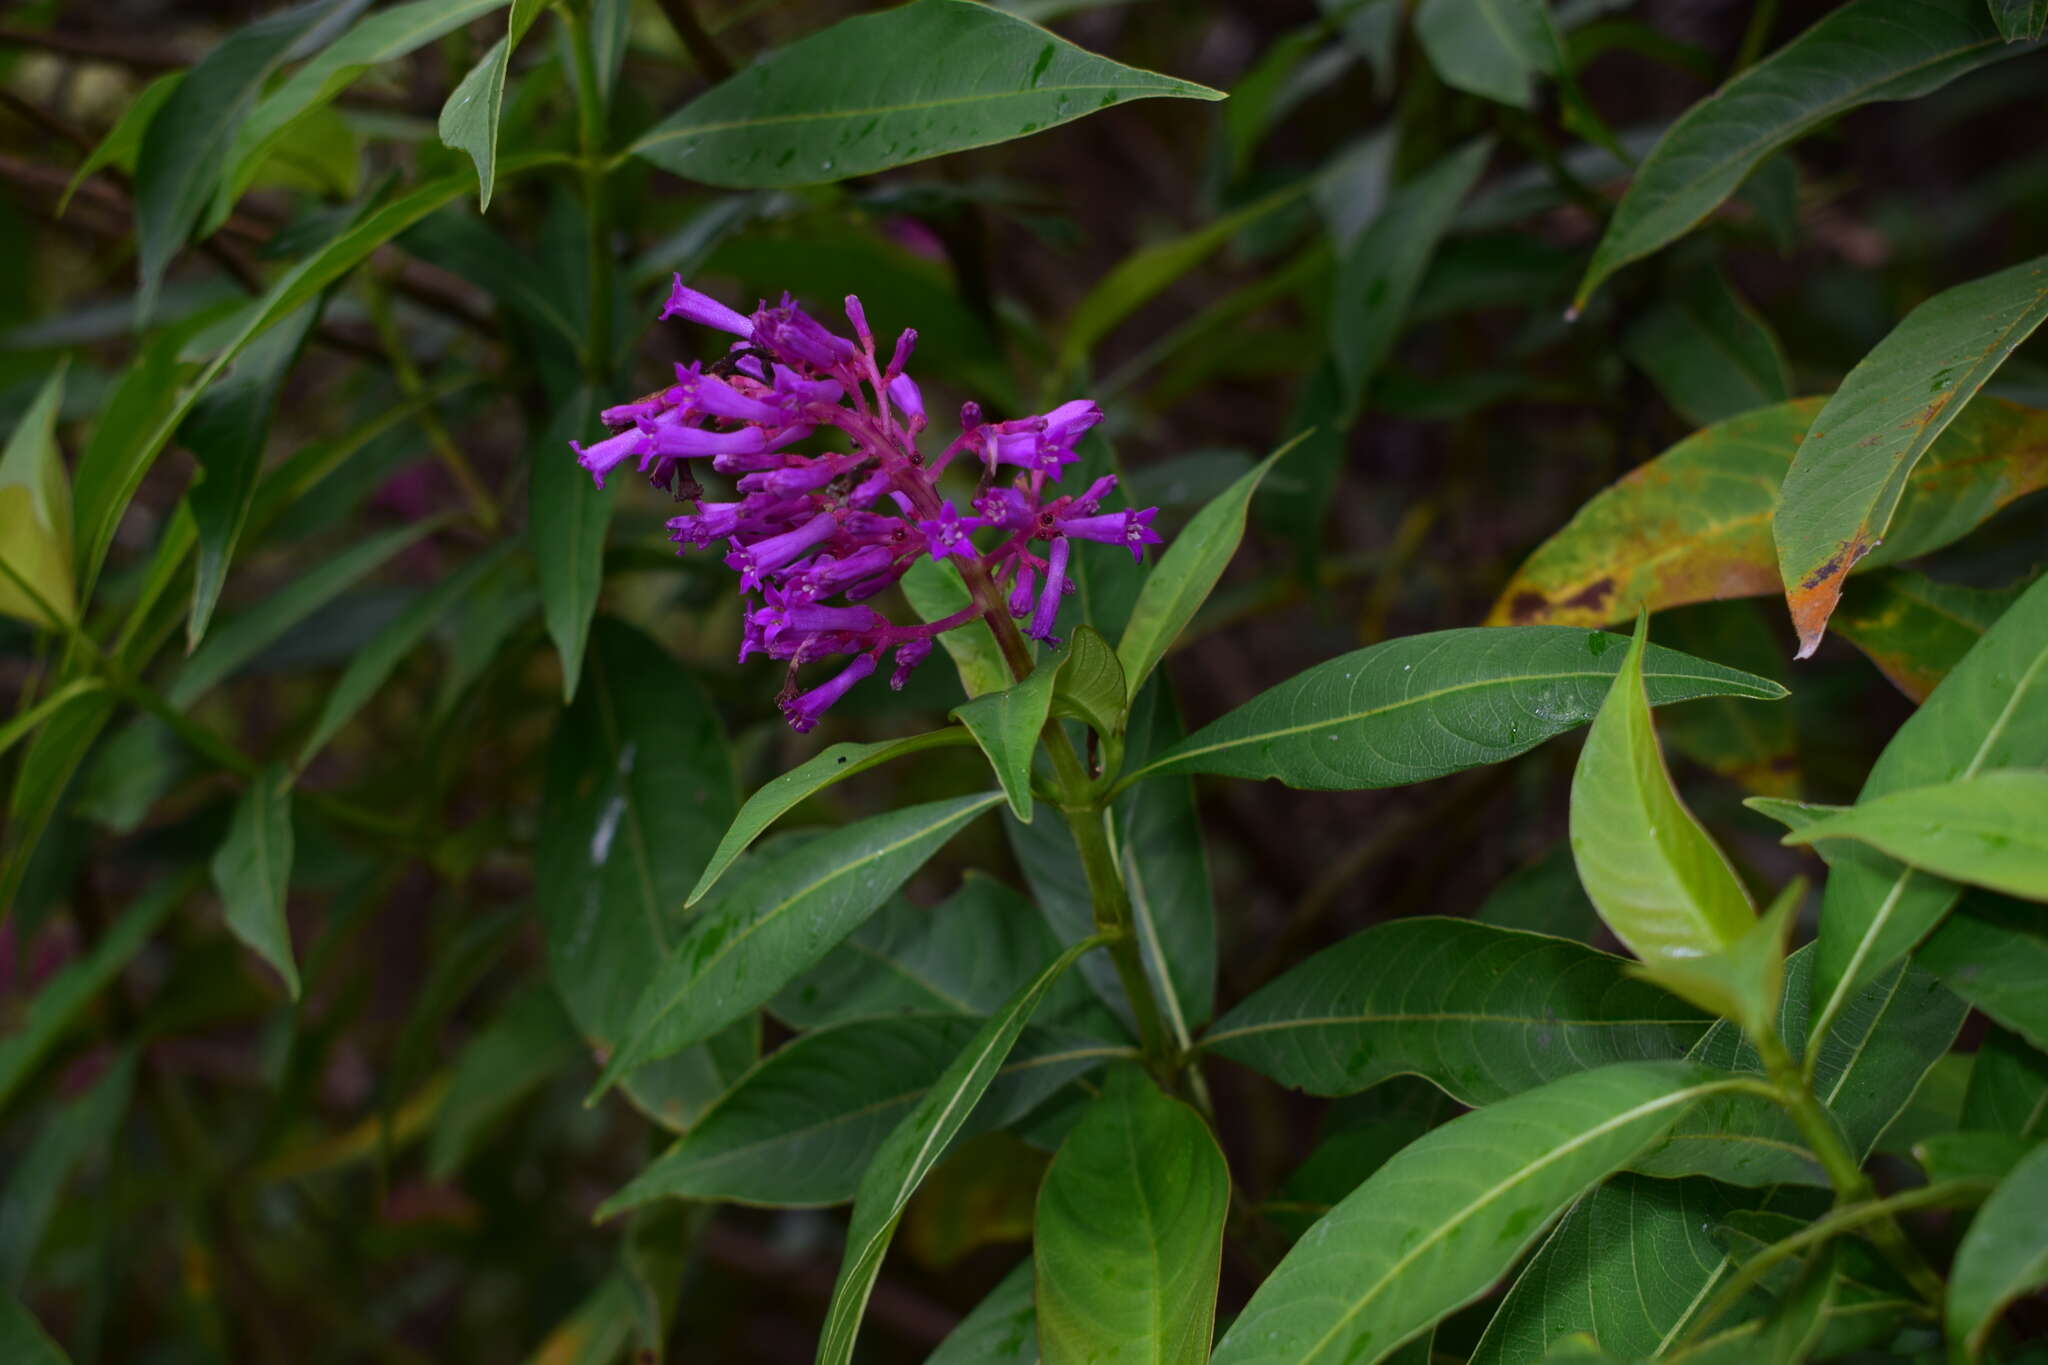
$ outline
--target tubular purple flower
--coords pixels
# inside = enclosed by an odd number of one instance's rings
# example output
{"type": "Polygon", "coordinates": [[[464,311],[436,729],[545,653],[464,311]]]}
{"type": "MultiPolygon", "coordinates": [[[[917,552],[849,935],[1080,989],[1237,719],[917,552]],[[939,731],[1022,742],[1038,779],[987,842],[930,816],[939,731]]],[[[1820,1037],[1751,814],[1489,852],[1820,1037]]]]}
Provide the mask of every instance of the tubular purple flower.
{"type": "Polygon", "coordinates": [[[833,514],[826,510],[793,530],[743,546],[734,540],[724,562],[741,574],[741,592],[752,592],[762,584],[761,575],[775,571],[799,559],[832,534],[837,527],[833,514]]]}
{"type": "Polygon", "coordinates": [[[811,560],[805,571],[791,580],[790,593],[806,600],[815,600],[829,595],[845,586],[885,573],[893,566],[897,554],[888,546],[868,545],[842,558],[821,555],[811,560]]]}
{"type": "Polygon", "coordinates": [[[752,337],[754,324],[745,316],[711,298],[684,285],[679,274],[674,274],[671,293],[657,320],[679,317],[744,337],[752,337]]]}
{"type": "Polygon", "coordinates": [[[918,340],[918,332],[914,329],[906,329],[899,334],[891,358],[885,370],[885,381],[892,382],[903,375],[908,362],[918,340]]]}
{"type": "Polygon", "coordinates": [[[1054,518],[1054,524],[1060,535],[1077,537],[1106,544],[1121,545],[1131,550],[1135,559],[1142,560],[1144,545],[1161,543],[1161,537],[1150,527],[1157,509],[1148,508],[1141,511],[1129,510],[1101,515],[1054,518]]]}
{"type": "Polygon", "coordinates": [[[896,649],[894,667],[889,680],[889,687],[900,692],[906,684],[912,670],[932,653],[933,642],[930,636],[920,636],[904,642],[896,649]]]}
{"type": "Polygon", "coordinates": [[[871,637],[870,644],[881,644],[880,633],[887,629],[887,621],[872,609],[864,606],[834,607],[796,600],[771,588],[769,592],[770,605],[748,613],[748,623],[760,627],[764,644],[773,646],[786,634],[809,636],[825,633],[871,637]]]}
{"type": "Polygon", "coordinates": [[[780,427],[791,422],[792,414],[788,407],[770,403],[743,393],[717,376],[702,373],[700,365],[677,366],[677,385],[670,392],[687,413],[780,427]]]}
{"type": "Polygon", "coordinates": [[[935,561],[950,556],[973,558],[977,552],[969,536],[987,524],[979,518],[962,518],[951,501],[943,502],[939,518],[919,520],[918,527],[925,537],[930,555],[935,561]]]}
{"type": "Polygon", "coordinates": [[[1066,586],[1066,572],[1071,551],[1071,542],[1063,536],[1052,540],[1045,583],[1026,630],[1027,635],[1048,642],[1057,642],[1051,633],[1066,586]]]}
{"type": "Polygon", "coordinates": [[[858,354],[854,344],[832,333],[810,317],[786,295],[778,307],[757,309],[752,321],[752,339],[784,362],[794,362],[818,371],[827,371],[858,354]]]}
{"type": "Polygon", "coordinates": [[[926,424],[925,412],[921,392],[917,384],[906,374],[899,373],[887,383],[887,392],[892,402],[908,417],[914,433],[926,424]]]}
{"type": "Polygon", "coordinates": [[[792,457],[792,462],[778,469],[749,473],[738,480],[737,487],[744,493],[760,492],[780,496],[811,492],[828,484],[840,474],[845,466],[842,462],[831,459],[817,459],[805,460],[800,457],[792,457]]]}
{"type": "Polygon", "coordinates": [[[813,729],[824,712],[857,683],[875,671],[877,658],[872,654],[860,654],[842,672],[827,682],[806,692],[781,699],[778,704],[790,727],[799,733],[806,733],[813,729]]]}
{"type": "Polygon", "coordinates": [[[871,348],[873,339],[862,304],[856,295],[849,294],[845,297],[844,304],[845,312],[857,338],[864,347],[871,348]]]}
{"type": "Polygon", "coordinates": [[[605,488],[605,477],[619,464],[630,458],[643,458],[651,449],[649,438],[636,428],[632,428],[587,446],[574,441],[570,443],[580,465],[592,474],[598,488],[605,488]]]}
{"type": "Polygon", "coordinates": [[[1012,591],[1007,604],[1012,617],[1023,618],[1032,613],[1034,600],[1033,589],[1035,569],[1029,564],[1024,564],[1018,569],[1012,591]]]}

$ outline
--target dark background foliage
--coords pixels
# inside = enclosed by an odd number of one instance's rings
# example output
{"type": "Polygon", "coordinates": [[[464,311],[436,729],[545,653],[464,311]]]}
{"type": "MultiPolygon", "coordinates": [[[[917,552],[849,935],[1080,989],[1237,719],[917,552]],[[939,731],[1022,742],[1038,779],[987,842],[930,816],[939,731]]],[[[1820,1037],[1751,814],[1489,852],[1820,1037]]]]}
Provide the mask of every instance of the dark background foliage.
{"type": "MultiPolygon", "coordinates": [[[[91,1147],[38,1252],[31,1302],[81,1361],[525,1359],[624,1261],[629,1285],[672,1283],[660,1259],[696,1247],[670,1336],[679,1360],[807,1360],[838,1261],[841,1212],[683,1209],[593,1227],[590,1213],[660,1145],[656,1129],[617,1098],[587,1111],[581,1045],[561,1052],[449,1172],[428,1160],[451,1062],[509,1009],[547,1014],[532,857],[561,680],[524,579],[507,576],[460,610],[305,771],[300,814],[290,922],[306,993],[294,1004],[198,896],[130,966],[0,1136],[17,1175],[43,1112],[88,1089],[130,1039],[141,1046],[133,1115],[91,1147]]],[[[1448,90],[1404,33],[1392,82],[1377,76],[1311,3],[1152,2],[1064,7],[1049,23],[1089,51],[1238,93],[1222,106],[1145,101],[1028,138],[817,190],[712,192],[634,162],[616,177],[615,222],[637,393],[705,338],[647,324],[670,269],[734,301],[789,288],[818,306],[858,290],[881,327],[919,326],[934,411],[976,396],[1002,416],[1093,394],[1132,486],[1174,523],[1298,426],[1300,389],[1323,355],[1329,269],[1312,195],[1297,195],[1170,280],[1062,373],[1061,326],[1120,262],[1319,172],[1364,132],[1399,123],[1398,181],[1479,133],[1499,139],[1483,191],[1534,183],[1573,142],[1549,93],[1529,114],[1448,90]]],[[[1920,102],[1863,107],[1798,145],[1796,204],[1730,202],[1706,234],[1618,277],[1575,324],[1562,315],[1620,178],[1567,176],[1488,231],[1454,230],[1345,450],[1321,542],[1266,507],[1218,595],[1168,666],[1189,720],[1204,722],[1311,664],[1391,636],[1481,622],[1519,561],[1600,488],[1697,428],[1620,343],[1648,308],[1714,260],[1785,345],[1794,393],[1825,393],[1913,305],[1937,290],[2048,249],[2048,170],[2038,53],[1983,70],[1920,102]]],[[[439,401],[374,435],[242,546],[221,604],[232,618],[371,534],[439,518],[422,538],[277,640],[193,714],[211,737],[249,757],[290,757],[337,672],[419,593],[526,519],[528,467],[562,437],[544,324],[519,308],[517,283],[579,318],[587,307],[574,205],[560,177],[506,181],[484,219],[458,208],[379,252],[329,306],[285,382],[268,442],[273,461],[358,430],[425,388],[439,401]]],[[[1223,1007],[1315,948],[1392,917],[1474,913],[1515,873],[1532,910],[1493,903],[1505,922],[1591,924],[1559,845],[1574,744],[1556,743],[1519,762],[1391,792],[1313,793],[1222,782],[1199,788],[1218,907],[1223,1007]]],[[[131,354],[132,180],[102,171],[57,212],[71,172],[151,76],[192,63],[258,5],[13,3],[0,17],[0,399],[12,426],[58,355],[70,355],[62,428],[70,454],[131,354]]],[[[40,982],[99,943],[143,890],[207,863],[240,783],[189,737],[137,720],[103,741],[27,865],[0,937],[0,1016],[15,1028],[40,982]]],[[[602,607],[650,631],[706,688],[749,789],[832,740],[910,733],[953,700],[940,658],[901,696],[867,688],[813,737],[790,736],[773,716],[776,666],[731,664],[738,623],[714,559],[668,556],[661,496],[636,486],[617,500],[602,607]]],[[[233,296],[379,177],[458,165],[431,130],[443,99],[497,31],[495,19],[431,44],[344,93],[332,135],[290,182],[258,185],[207,247],[181,255],[165,288],[167,312],[233,296]]],[[[1845,801],[1910,705],[1846,642],[1800,666],[1790,712],[1733,741],[1705,726],[1673,738],[1683,788],[1761,883],[1805,866],[1738,798],[1755,789],[1845,801]]],[[[920,1198],[872,1304],[867,1359],[918,1360],[1017,1258],[1043,1153],[997,1134],[970,1143],[920,1198]]],[[[1713,89],[1754,34],[1768,51],[1828,6],[1647,0],[1598,11],[1578,28],[1583,95],[1613,129],[1656,128],[1713,89]]],[[[1255,1199],[1275,1196],[1331,1108],[1218,1062],[1209,1072],[1235,1177],[1255,1199]]],[[[629,135],[706,86],[661,6],[635,5],[612,120],[629,135]]],[[[576,120],[552,23],[514,57],[505,147],[570,145],[576,120]]],[[[699,42],[737,64],[863,7],[705,0],[699,42]]],[[[964,790],[980,758],[950,751],[851,781],[813,804],[824,821],[964,790]]],[[[1775,611],[1717,604],[1673,612],[1671,630],[1734,641],[1710,657],[1790,680],[1790,632],[1775,611]]],[[[128,595],[195,467],[181,443],[152,468],[115,539],[109,591],[128,595]]],[[[2009,508],[1942,566],[1952,581],[1998,586],[2039,559],[2040,495],[2009,508]]],[[[1019,880],[998,826],[984,821],[911,885],[929,903],[974,865],[1019,880]]],[[[0,625],[0,693],[27,693],[47,660],[27,627],[0,625]]],[[[2048,371],[2036,346],[2004,369],[1995,392],[2048,406],[2048,371]]],[[[1256,1262],[1225,1261],[1225,1311],[1256,1283],[1256,1262]]],[[[175,676],[177,641],[151,667],[175,676]]]]}

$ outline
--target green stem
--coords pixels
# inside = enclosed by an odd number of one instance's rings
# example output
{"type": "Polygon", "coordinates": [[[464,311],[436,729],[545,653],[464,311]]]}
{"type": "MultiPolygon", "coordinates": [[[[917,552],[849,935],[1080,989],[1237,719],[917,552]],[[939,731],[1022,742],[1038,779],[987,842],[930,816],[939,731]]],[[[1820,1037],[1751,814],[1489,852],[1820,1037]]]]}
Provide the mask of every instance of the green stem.
{"type": "MultiPolygon", "coordinates": [[[[1778,1104],[1785,1109],[1819,1161],[1837,1195],[1838,1207],[1876,1202],[1876,1191],[1849,1149],[1833,1119],[1814,1094],[1806,1077],[1775,1034],[1767,1031],[1752,1039],[1763,1061],[1778,1104]]],[[[1874,1218],[1868,1234],[1878,1249],[1931,1305],[1940,1306],[1945,1292],[1943,1282],[1911,1245],[1900,1226],[1887,1214],[1874,1218]]]]}
{"type": "MultiPolygon", "coordinates": [[[[1168,1030],[1144,965],[1134,928],[1131,902],[1107,830],[1106,794],[1101,794],[1059,719],[1049,719],[1041,735],[1053,770],[1059,808],[1075,841],[1089,889],[1097,931],[1108,949],[1137,1024],[1143,1058],[1163,1086],[1174,1089],[1180,1051],[1168,1030]]],[[[1019,681],[1030,674],[1034,666],[1029,650],[983,567],[970,561],[962,564],[962,577],[1013,674],[1019,681]]]]}
{"type": "Polygon", "coordinates": [[[580,158],[588,236],[589,332],[582,360],[587,381],[600,391],[610,384],[613,356],[613,262],[609,239],[609,210],[606,180],[609,170],[604,149],[606,118],[588,30],[589,8],[579,6],[574,14],[562,16],[568,32],[576,91],[580,158]]]}
{"type": "Polygon", "coordinates": [[[439,460],[470,503],[474,517],[486,533],[496,533],[501,519],[496,503],[429,401],[424,401],[428,388],[406,349],[391,307],[389,286],[371,274],[366,292],[372,322],[405,400],[419,406],[419,422],[439,460]]]}

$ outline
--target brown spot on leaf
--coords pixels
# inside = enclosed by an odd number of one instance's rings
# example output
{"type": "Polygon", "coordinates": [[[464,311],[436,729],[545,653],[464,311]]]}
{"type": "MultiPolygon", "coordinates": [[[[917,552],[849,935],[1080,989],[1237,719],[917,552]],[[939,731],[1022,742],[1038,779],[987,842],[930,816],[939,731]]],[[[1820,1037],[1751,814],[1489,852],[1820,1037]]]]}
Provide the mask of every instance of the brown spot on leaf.
{"type": "Polygon", "coordinates": [[[1796,658],[1809,658],[1817,648],[1828,621],[1840,599],[1843,581],[1856,563],[1877,546],[1877,541],[1861,531],[1845,542],[1814,571],[1787,593],[1788,608],[1800,642],[1796,658]]]}
{"type": "Polygon", "coordinates": [[[1599,612],[1607,600],[1614,593],[1615,585],[1611,576],[1604,576],[1559,604],[1562,608],[1599,612]]]}
{"type": "Polygon", "coordinates": [[[1542,594],[1534,591],[1524,591],[1515,595],[1508,604],[1508,614],[1511,620],[1518,624],[1529,624],[1549,614],[1550,603],[1542,594]]]}

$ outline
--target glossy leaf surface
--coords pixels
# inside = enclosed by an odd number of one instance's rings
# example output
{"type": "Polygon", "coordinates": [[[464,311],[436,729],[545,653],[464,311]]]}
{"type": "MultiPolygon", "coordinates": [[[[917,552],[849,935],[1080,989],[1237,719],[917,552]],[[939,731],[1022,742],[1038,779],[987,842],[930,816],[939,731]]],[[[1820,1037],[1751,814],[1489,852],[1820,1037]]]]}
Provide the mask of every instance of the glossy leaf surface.
{"type": "Polygon", "coordinates": [[[2048,970],[2048,930],[2039,907],[1982,892],[1969,895],[1929,939],[1915,958],[1916,964],[1937,976],[1953,991],[2000,1025],[2022,1036],[2037,1049],[2048,1049],[2048,994],[2041,991],[2042,973],[2048,970]]]}
{"type": "Polygon", "coordinates": [[[228,928],[278,972],[293,1000],[299,996],[300,982],[284,911],[293,858],[291,776],[280,767],[273,766],[254,776],[236,805],[227,834],[211,862],[212,880],[222,899],[228,928]]]}
{"type": "Polygon", "coordinates": [[[2019,1162],[1980,1209],[1957,1250],[1947,1299],[1946,1328],[1951,1348],[1977,1359],[2001,1310],[2015,1299],[2048,1284],[2048,1221],[2041,1213],[2048,1205],[2048,1144],[2041,1144],[2019,1162]]]}
{"type": "Polygon", "coordinates": [[[1786,843],[1807,844],[1830,839],[1851,839],[1871,846],[1908,865],[1953,880],[2033,900],[2048,900],[2048,770],[1991,770],[1952,783],[1896,790],[1846,809],[1785,836],[1786,843]]]}
{"type": "Polygon", "coordinates": [[[497,178],[497,147],[508,68],[513,50],[546,7],[545,0],[512,0],[506,33],[452,91],[438,116],[438,134],[443,144],[467,153],[476,166],[481,208],[488,209],[497,178]]]}
{"type": "Polygon", "coordinates": [[[965,727],[986,755],[1002,787],[1012,813],[1026,823],[1033,818],[1032,769],[1040,735],[1050,713],[1054,689],[1065,655],[1043,660],[1028,676],[1001,691],[981,695],[948,713],[965,727]]]}

